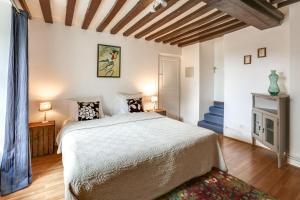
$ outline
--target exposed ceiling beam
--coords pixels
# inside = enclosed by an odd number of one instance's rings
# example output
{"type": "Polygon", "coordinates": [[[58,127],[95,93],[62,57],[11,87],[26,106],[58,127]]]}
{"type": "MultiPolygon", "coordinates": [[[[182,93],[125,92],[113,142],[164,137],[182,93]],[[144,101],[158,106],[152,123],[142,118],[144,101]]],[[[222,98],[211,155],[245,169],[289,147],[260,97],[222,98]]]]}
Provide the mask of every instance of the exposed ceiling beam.
{"type": "Polygon", "coordinates": [[[273,27],[280,25],[284,17],[283,13],[282,13],[276,8],[266,1],[258,0],[203,0],[208,4],[242,21],[249,25],[251,25],[261,30],[273,27]]]}
{"type": "Polygon", "coordinates": [[[19,0],[19,2],[22,8],[26,13],[27,11],[28,17],[31,21],[32,17],[32,16],[26,2],[26,0],[19,0]]]}
{"type": "Polygon", "coordinates": [[[88,29],[89,26],[96,13],[99,6],[100,6],[101,0],[91,0],[87,9],[84,19],[82,26],[82,29],[88,29]]]}
{"type": "Polygon", "coordinates": [[[214,8],[211,7],[207,5],[205,5],[195,11],[179,20],[172,24],[146,37],[145,39],[148,40],[148,41],[158,37],[171,31],[182,26],[187,23],[190,22],[199,17],[214,9],[214,8]]]}
{"type": "Polygon", "coordinates": [[[111,21],[116,15],[120,10],[126,2],[128,0],[117,0],[109,12],[103,20],[99,25],[96,30],[99,32],[101,32],[108,26],[111,21]]]}
{"type": "Polygon", "coordinates": [[[233,19],[224,23],[218,24],[217,25],[193,34],[187,37],[180,39],[179,39],[169,44],[173,45],[181,43],[197,38],[205,36],[222,29],[230,27],[236,24],[240,23],[240,21],[236,19],[233,19]]]}
{"type": "Polygon", "coordinates": [[[190,9],[194,6],[200,3],[203,0],[190,0],[177,9],[160,20],[135,35],[135,38],[140,38],[155,30],[173,19],[190,9]]]}
{"type": "Polygon", "coordinates": [[[286,0],[271,0],[271,3],[274,4],[280,3],[286,0]]]}
{"type": "Polygon", "coordinates": [[[200,26],[183,33],[164,41],[164,43],[168,43],[171,42],[171,44],[175,44],[182,40],[192,36],[194,36],[200,33],[205,30],[213,29],[215,27],[219,25],[221,25],[226,22],[233,19],[235,19],[228,15],[225,15],[217,19],[211,21],[207,23],[203,24],[200,26]]]}
{"type": "Polygon", "coordinates": [[[217,11],[213,13],[194,22],[184,26],[171,32],[156,39],[155,40],[156,42],[167,41],[167,40],[175,37],[181,34],[184,34],[189,31],[202,25],[219,17],[223,15],[224,14],[220,11],[217,11]]]}
{"type": "Polygon", "coordinates": [[[44,19],[45,22],[48,23],[53,23],[52,15],[51,10],[50,0],[39,0],[40,4],[40,5],[44,19]]]}
{"type": "Polygon", "coordinates": [[[154,13],[150,12],[145,16],[142,18],[132,26],[123,33],[124,36],[128,36],[130,35],[137,30],[142,27],[153,19],[158,16],[163,12],[179,1],[180,0],[169,0],[167,1],[167,5],[168,6],[164,7],[160,5],[154,13]]]}
{"type": "Polygon", "coordinates": [[[182,47],[190,45],[197,43],[206,41],[211,40],[216,38],[221,37],[226,34],[242,29],[248,26],[248,25],[242,22],[239,23],[230,27],[228,27],[224,29],[217,31],[205,36],[201,36],[197,38],[193,39],[192,40],[181,43],[178,44],[179,47],[182,47]]]}
{"type": "Polygon", "coordinates": [[[66,11],[65,24],[67,26],[72,26],[73,17],[76,3],[76,0],[68,0],[67,3],[66,11]]]}
{"type": "Polygon", "coordinates": [[[287,0],[285,1],[284,1],[280,3],[278,3],[278,8],[281,8],[289,5],[300,1],[300,0],[287,0]]]}
{"type": "Polygon", "coordinates": [[[127,24],[135,17],[146,8],[149,4],[153,2],[153,0],[139,0],[135,6],[116,24],[111,30],[111,34],[115,34],[117,33],[127,24]]]}

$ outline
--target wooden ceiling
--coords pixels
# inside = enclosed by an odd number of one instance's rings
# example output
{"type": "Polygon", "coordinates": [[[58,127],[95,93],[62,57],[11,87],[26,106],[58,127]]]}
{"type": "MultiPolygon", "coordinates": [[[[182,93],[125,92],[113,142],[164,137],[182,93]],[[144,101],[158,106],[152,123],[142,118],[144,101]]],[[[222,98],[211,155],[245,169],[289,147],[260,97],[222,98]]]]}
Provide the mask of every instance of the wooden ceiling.
{"type": "MultiPolygon", "coordinates": [[[[181,47],[187,46],[195,43],[207,41],[241,29],[249,26],[253,26],[261,30],[280,25],[285,16],[277,9],[299,1],[299,0],[202,0],[166,0],[168,4],[164,7],[160,5],[156,8],[156,12],[150,12],[150,8],[153,4],[153,0],[86,0],[87,5],[81,26],[82,29],[89,29],[92,22],[97,23],[96,32],[108,32],[111,34],[122,34],[124,37],[133,36],[138,39],[143,38],[150,41],[160,42],[181,47]],[[104,1],[110,7],[104,16],[99,21],[95,21],[95,15],[101,11],[104,1]],[[131,2],[131,7],[125,7],[131,2]]],[[[29,19],[36,18],[31,12],[31,8],[36,8],[38,3],[45,22],[51,24],[56,20],[53,20],[53,15],[52,0],[41,0],[37,1],[27,0],[15,0],[22,9],[28,13],[29,19]]],[[[66,26],[72,26],[74,17],[76,14],[76,6],[80,3],[80,0],[60,0],[67,2],[62,6],[65,11],[65,15],[64,22],[66,26]]]]}

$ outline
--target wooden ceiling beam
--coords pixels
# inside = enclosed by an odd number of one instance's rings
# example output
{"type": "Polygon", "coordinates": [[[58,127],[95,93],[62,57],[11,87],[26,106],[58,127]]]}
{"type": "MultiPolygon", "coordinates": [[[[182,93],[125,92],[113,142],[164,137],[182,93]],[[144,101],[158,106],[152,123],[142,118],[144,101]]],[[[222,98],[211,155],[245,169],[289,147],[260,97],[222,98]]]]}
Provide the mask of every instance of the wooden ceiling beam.
{"type": "Polygon", "coordinates": [[[88,28],[96,13],[99,6],[100,6],[101,2],[101,0],[91,0],[87,9],[84,19],[82,26],[82,29],[88,29],[88,28]]]}
{"type": "Polygon", "coordinates": [[[44,19],[45,22],[48,23],[53,23],[52,15],[51,10],[50,0],[39,0],[40,5],[44,19]]]}
{"type": "Polygon", "coordinates": [[[28,17],[31,21],[32,18],[32,16],[30,12],[30,11],[26,2],[26,0],[19,0],[19,2],[22,8],[25,12],[27,12],[28,17]]]}
{"type": "Polygon", "coordinates": [[[111,34],[115,34],[117,33],[126,25],[141,12],[151,3],[154,1],[152,0],[139,0],[135,6],[117,23],[111,30],[111,34]]]}
{"type": "Polygon", "coordinates": [[[149,22],[169,8],[179,1],[180,0],[169,0],[167,1],[167,5],[168,6],[164,7],[160,5],[158,7],[154,13],[150,12],[145,16],[142,18],[132,26],[123,33],[124,36],[128,36],[130,35],[149,22]]]}
{"type": "Polygon", "coordinates": [[[266,1],[258,0],[229,0],[203,0],[208,4],[216,8],[221,11],[229,14],[237,19],[255,27],[262,30],[280,25],[284,17],[283,13],[266,1]]]}
{"type": "Polygon", "coordinates": [[[278,8],[280,8],[296,3],[300,1],[300,0],[287,0],[285,1],[284,1],[280,3],[278,3],[278,8]]]}
{"type": "Polygon", "coordinates": [[[216,38],[221,37],[226,34],[242,29],[248,26],[248,25],[243,22],[239,22],[239,23],[221,30],[217,31],[205,36],[201,36],[197,38],[181,43],[178,44],[179,47],[183,47],[197,43],[206,41],[211,40],[216,38]]]}
{"type": "Polygon", "coordinates": [[[156,42],[167,41],[167,40],[175,37],[181,34],[183,34],[198,27],[223,15],[224,15],[221,11],[217,11],[215,12],[210,14],[205,17],[202,18],[194,22],[184,26],[171,32],[156,39],[155,40],[156,42]]]}
{"type": "Polygon", "coordinates": [[[214,9],[214,8],[211,7],[207,5],[205,5],[195,11],[179,20],[172,24],[146,37],[145,39],[148,40],[148,41],[158,37],[171,31],[182,26],[187,23],[201,16],[214,9]]]}
{"type": "Polygon", "coordinates": [[[74,13],[76,2],[76,0],[68,0],[67,3],[66,11],[65,24],[67,26],[72,26],[72,24],[74,13]]]}
{"type": "Polygon", "coordinates": [[[177,9],[163,18],[158,21],[135,35],[135,38],[140,38],[146,35],[160,27],[178,16],[190,9],[194,6],[203,1],[201,0],[190,0],[177,9]]]}
{"type": "Polygon", "coordinates": [[[208,29],[208,30],[224,23],[230,20],[231,20],[235,19],[228,15],[225,15],[221,17],[199,26],[195,28],[183,33],[176,36],[168,39],[169,40],[162,41],[165,43],[169,43],[176,44],[176,42],[180,41],[186,38],[197,35],[203,31],[208,29]]]}
{"type": "Polygon", "coordinates": [[[102,32],[109,24],[116,15],[120,10],[126,2],[128,0],[117,0],[109,12],[103,20],[99,25],[96,30],[98,31],[96,32],[102,32]]]}
{"type": "Polygon", "coordinates": [[[201,37],[208,35],[216,31],[223,30],[225,28],[227,28],[239,23],[240,23],[240,21],[236,19],[235,19],[228,21],[224,23],[222,23],[217,25],[193,34],[189,36],[184,38],[178,39],[176,41],[169,43],[172,45],[178,44],[181,43],[201,37]]]}

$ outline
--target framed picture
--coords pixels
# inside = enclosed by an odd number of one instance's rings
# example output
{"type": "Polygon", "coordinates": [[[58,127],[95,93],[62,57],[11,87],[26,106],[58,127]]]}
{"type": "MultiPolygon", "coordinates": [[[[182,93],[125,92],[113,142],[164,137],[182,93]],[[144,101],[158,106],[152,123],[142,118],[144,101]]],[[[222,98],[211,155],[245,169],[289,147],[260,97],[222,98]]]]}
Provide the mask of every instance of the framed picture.
{"type": "Polygon", "coordinates": [[[267,56],[266,53],[266,48],[259,48],[258,51],[258,58],[262,58],[267,56]]]}
{"type": "Polygon", "coordinates": [[[98,44],[97,57],[97,77],[114,78],[118,78],[120,77],[121,67],[121,47],[108,45],[98,44]]]}
{"type": "Polygon", "coordinates": [[[244,58],[244,64],[251,64],[252,56],[250,55],[245,55],[244,58]]]}

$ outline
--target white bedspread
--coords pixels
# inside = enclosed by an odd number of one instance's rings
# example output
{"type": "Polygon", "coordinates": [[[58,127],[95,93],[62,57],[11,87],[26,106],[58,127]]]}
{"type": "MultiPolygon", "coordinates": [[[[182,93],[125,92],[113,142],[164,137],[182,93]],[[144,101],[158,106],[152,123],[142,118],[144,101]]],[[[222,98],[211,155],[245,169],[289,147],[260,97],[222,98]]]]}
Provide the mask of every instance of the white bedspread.
{"type": "Polygon", "coordinates": [[[59,146],[58,153],[62,152],[63,156],[65,191],[65,199],[71,199],[90,200],[94,199],[105,200],[147,200],[154,199],[190,179],[204,174],[210,171],[213,166],[225,171],[227,170],[224,160],[217,141],[217,136],[212,131],[183,123],[167,118],[155,113],[136,113],[134,114],[127,114],[96,120],[81,122],[70,122],[64,126],[57,140],[59,146]]]}

